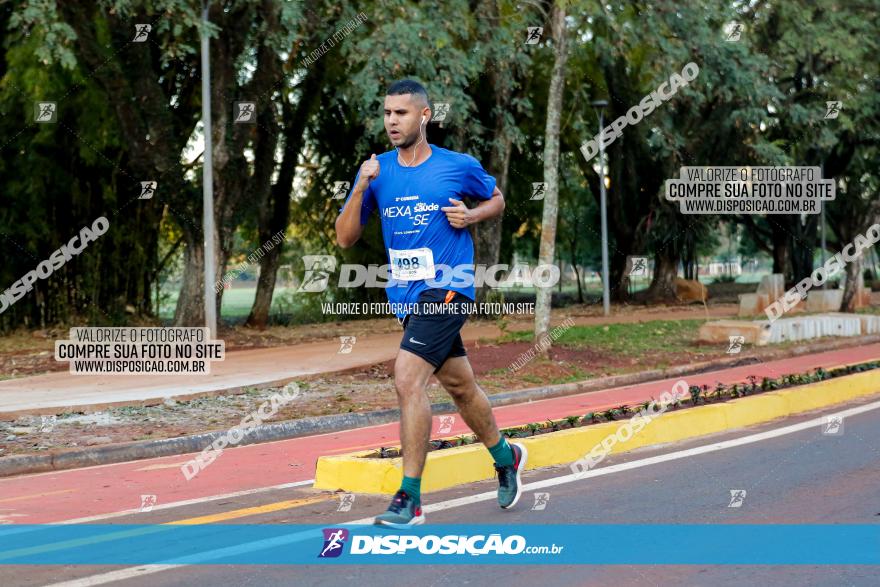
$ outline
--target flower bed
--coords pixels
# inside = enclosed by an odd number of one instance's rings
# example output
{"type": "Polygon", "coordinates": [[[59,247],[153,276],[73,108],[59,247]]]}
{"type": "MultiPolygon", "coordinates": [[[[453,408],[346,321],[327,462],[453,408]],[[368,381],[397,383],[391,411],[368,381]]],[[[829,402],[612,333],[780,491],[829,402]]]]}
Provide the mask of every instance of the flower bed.
{"type": "MultiPolygon", "coordinates": [[[[747,376],[747,383],[740,383],[729,385],[719,383],[713,388],[707,385],[689,387],[690,397],[670,404],[669,411],[673,411],[697,406],[724,402],[728,400],[817,382],[880,368],[880,361],[873,361],[827,370],[820,368],[808,373],[787,375],[777,378],[762,378],[759,384],[757,376],[747,376]]],[[[508,438],[522,438],[618,420],[649,406],[654,398],[636,406],[623,405],[601,412],[591,412],[584,415],[572,415],[561,419],[530,423],[520,426],[502,429],[501,433],[508,438]]],[[[473,444],[479,441],[473,433],[453,438],[430,440],[429,452],[473,444]]],[[[403,455],[399,447],[382,447],[378,451],[366,454],[362,458],[395,458],[403,455]]]]}

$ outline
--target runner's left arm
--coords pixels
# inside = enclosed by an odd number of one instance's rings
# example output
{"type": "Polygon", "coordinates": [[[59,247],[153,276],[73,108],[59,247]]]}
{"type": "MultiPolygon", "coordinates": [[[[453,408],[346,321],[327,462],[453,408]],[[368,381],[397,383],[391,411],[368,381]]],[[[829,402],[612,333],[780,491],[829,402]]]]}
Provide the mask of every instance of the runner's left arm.
{"type": "Polygon", "coordinates": [[[476,222],[478,222],[498,216],[503,212],[506,206],[503,194],[496,185],[490,199],[482,201],[474,208],[478,215],[476,222]]]}

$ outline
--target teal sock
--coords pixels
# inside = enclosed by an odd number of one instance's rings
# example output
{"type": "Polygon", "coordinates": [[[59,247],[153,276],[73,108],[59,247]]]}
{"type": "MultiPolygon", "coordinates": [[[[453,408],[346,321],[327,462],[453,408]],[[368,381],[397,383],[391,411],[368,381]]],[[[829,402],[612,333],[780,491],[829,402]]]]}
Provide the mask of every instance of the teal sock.
{"type": "Polygon", "coordinates": [[[420,504],[420,492],[421,478],[416,478],[404,476],[400,489],[406,492],[415,503],[420,504]]]}
{"type": "Polygon", "coordinates": [[[489,451],[496,464],[500,466],[509,466],[514,464],[514,456],[511,448],[506,438],[502,436],[500,441],[494,447],[489,447],[489,451]]]}

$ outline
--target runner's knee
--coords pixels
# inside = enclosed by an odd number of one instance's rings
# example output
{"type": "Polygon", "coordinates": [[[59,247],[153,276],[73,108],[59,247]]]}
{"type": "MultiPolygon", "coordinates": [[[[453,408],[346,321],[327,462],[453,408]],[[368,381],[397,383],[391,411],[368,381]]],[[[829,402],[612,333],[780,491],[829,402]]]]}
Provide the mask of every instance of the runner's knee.
{"type": "Polygon", "coordinates": [[[447,375],[439,379],[440,381],[446,391],[454,398],[461,398],[469,396],[474,391],[474,383],[473,379],[455,375],[451,376],[447,375]]]}
{"type": "Polygon", "coordinates": [[[397,377],[395,380],[395,388],[400,399],[404,400],[416,397],[420,394],[424,395],[424,387],[414,380],[406,377],[397,377]]]}

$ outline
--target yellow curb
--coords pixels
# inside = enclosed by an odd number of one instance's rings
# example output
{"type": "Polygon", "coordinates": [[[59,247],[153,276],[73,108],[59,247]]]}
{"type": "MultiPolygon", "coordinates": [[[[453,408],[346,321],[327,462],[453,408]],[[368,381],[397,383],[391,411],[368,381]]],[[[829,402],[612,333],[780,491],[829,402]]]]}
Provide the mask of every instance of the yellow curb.
{"type": "MultiPolygon", "coordinates": [[[[620,436],[609,453],[619,453],[654,444],[667,443],[753,425],[841,403],[880,392],[880,369],[796,387],[663,414],[655,418],[624,442],[620,436]]],[[[376,451],[370,450],[335,456],[325,456],[318,459],[314,487],[318,489],[341,490],[363,493],[393,494],[399,487],[402,480],[402,458],[363,458],[376,451]]],[[[586,456],[609,435],[614,435],[626,420],[620,420],[515,440],[526,446],[529,455],[527,469],[572,463],[586,456]]],[[[422,480],[422,492],[429,492],[469,483],[490,479],[494,476],[493,461],[482,443],[468,446],[429,452],[422,480]]]]}

